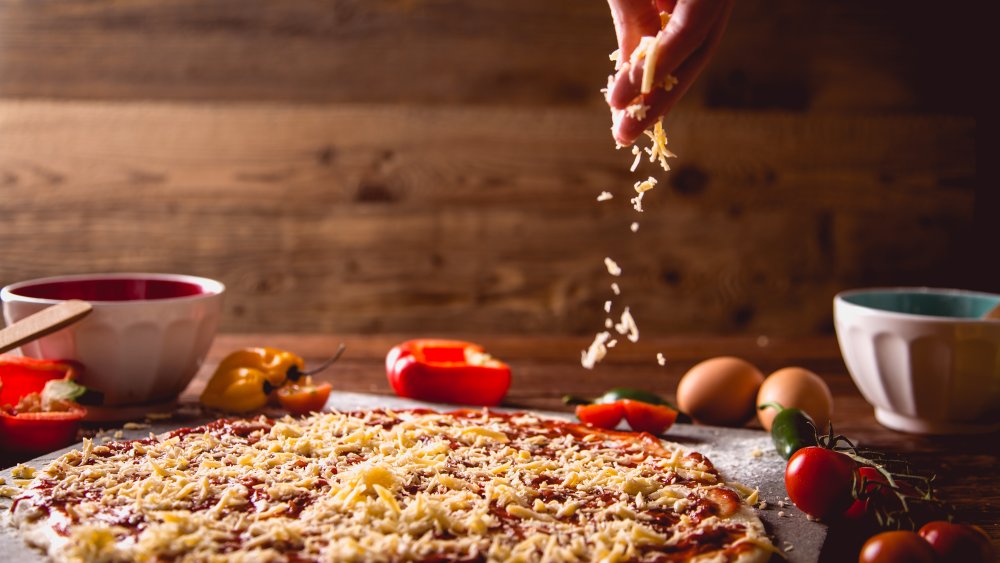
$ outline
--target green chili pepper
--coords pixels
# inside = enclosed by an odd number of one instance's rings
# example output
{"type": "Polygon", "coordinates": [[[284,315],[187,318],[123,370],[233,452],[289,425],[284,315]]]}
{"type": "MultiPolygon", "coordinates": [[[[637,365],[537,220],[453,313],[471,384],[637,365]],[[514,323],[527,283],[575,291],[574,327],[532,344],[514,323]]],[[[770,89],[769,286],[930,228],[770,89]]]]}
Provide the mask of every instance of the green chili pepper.
{"type": "Polygon", "coordinates": [[[665,400],[656,394],[648,391],[631,388],[617,387],[609,390],[599,397],[593,400],[591,400],[569,395],[563,397],[564,403],[570,405],[607,404],[614,403],[620,400],[628,399],[654,405],[660,405],[667,406],[679,413],[676,422],[683,423],[688,423],[692,422],[691,418],[687,415],[679,410],[676,406],[665,400]]]}
{"type": "Polygon", "coordinates": [[[815,424],[809,415],[797,408],[785,408],[774,401],[760,406],[759,411],[768,408],[775,408],[779,411],[774,417],[771,427],[771,436],[777,452],[783,458],[787,460],[797,451],[805,447],[817,445],[815,424]]]}
{"type": "Polygon", "coordinates": [[[638,389],[617,387],[609,390],[595,400],[595,404],[613,403],[625,399],[633,400],[655,405],[666,405],[677,410],[675,407],[654,393],[638,389]]]}

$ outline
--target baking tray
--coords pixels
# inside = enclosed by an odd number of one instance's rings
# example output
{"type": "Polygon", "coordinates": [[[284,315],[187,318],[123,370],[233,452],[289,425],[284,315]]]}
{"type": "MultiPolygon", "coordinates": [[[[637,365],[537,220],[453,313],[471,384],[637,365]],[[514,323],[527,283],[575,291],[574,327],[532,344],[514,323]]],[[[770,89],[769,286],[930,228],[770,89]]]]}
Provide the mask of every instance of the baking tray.
{"type": "MultiPolygon", "coordinates": [[[[757,511],[774,543],[791,563],[812,563],[818,560],[827,532],[826,526],[819,522],[809,520],[787,500],[784,484],[785,461],[775,452],[769,435],[763,431],[682,424],[675,424],[664,438],[701,453],[710,459],[726,481],[734,481],[759,490],[761,499],[766,502],[766,508],[757,511]]],[[[380,408],[433,408],[437,410],[454,410],[455,405],[440,405],[386,396],[344,392],[333,394],[327,404],[328,409],[349,410],[380,408]]],[[[11,499],[0,499],[0,552],[5,560],[16,560],[22,563],[42,562],[46,560],[42,553],[26,545],[7,519],[11,499]]],[[[205,422],[188,420],[152,423],[149,428],[123,431],[124,439],[146,438],[152,432],[157,434],[205,422]]],[[[33,459],[24,464],[40,470],[50,461],[79,446],[78,445],[33,459]]],[[[573,418],[565,413],[531,410],[539,415],[568,420],[573,418]]],[[[11,483],[11,469],[0,471],[0,476],[11,483]]],[[[519,409],[494,409],[507,412],[519,409]]]]}

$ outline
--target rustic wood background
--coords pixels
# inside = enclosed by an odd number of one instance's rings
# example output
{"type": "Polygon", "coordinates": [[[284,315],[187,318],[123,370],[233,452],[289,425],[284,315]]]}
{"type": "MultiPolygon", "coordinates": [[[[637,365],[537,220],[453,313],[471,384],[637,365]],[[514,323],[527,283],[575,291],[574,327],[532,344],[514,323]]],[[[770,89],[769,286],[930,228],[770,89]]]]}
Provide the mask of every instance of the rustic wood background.
{"type": "Polygon", "coordinates": [[[601,0],[282,0],[45,0],[0,0],[0,283],[53,274],[106,271],[169,271],[217,277],[230,288],[223,330],[236,332],[553,333],[585,335],[603,327],[603,302],[611,295],[603,258],[610,255],[624,268],[618,305],[630,304],[644,334],[700,333],[807,334],[831,332],[831,296],[848,287],[895,284],[989,287],[967,250],[985,225],[976,186],[976,130],[968,36],[932,3],[798,0],[740,1],[716,60],[666,123],[677,158],[671,174],[641,169],[662,179],[639,216],[628,206],[630,154],[614,151],[601,95],[614,42],[607,6],[601,0]],[[594,202],[603,189],[617,194],[612,202],[594,202]]]}

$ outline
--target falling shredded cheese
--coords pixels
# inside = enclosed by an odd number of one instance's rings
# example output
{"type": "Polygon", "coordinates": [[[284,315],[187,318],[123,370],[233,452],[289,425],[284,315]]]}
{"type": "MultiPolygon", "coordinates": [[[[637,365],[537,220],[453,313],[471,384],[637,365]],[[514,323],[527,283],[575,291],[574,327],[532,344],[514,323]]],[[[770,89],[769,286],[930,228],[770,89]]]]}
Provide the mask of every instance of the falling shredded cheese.
{"type": "Polygon", "coordinates": [[[605,265],[609,274],[616,277],[622,275],[622,270],[615,261],[608,257],[607,256],[604,260],[605,265]]]}
{"type": "Polygon", "coordinates": [[[644,198],[645,191],[638,193],[635,197],[630,199],[631,202],[636,212],[643,212],[642,202],[643,196],[644,198]]]}
{"type": "Polygon", "coordinates": [[[587,350],[583,351],[581,357],[581,365],[587,369],[593,369],[597,363],[601,361],[607,353],[607,349],[606,344],[611,336],[610,332],[603,331],[596,334],[594,339],[587,350]]]}
{"type": "Polygon", "coordinates": [[[650,162],[658,162],[664,171],[669,171],[670,167],[666,158],[673,158],[677,156],[666,148],[668,141],[660,118],[654,125],[652,131],[648,130],[644,132],[646,136],[650,138],[651,146],[643,150],[648,154],[650,162]]]}
{"type": "MultiPolygon", "coordinates": [[[[613,122],[617,124],[624,117],[641,122],[647,118],[650,107],[643,96],[651,93],[655,87],[662,87],[666,92],[671,90],[679,83],[676,77],[668,74],[657,85],[655,75],[658,58],[658,47],[670,18],[670,13],[660,12],[660,29],[656,35],[642,37],[629,55],[628,64],[633,69],[642,64],[641,94],[622,110],[612,108],[613,122]]],[[[667,159],[676,156],[666,148],[668,140],[663,128],[661,115],[644,133],[651,141],[649,148],[642,149],[635,145],[630,149],[634,159],[629,170],[634,173],[639,166],[644,151],[648,155],[650,162],[657,162],[666,171],[671,170],[667,159]]],[[[608,331],[597,334],[589,348],[581,354],[581,364],[589,370],[606,355],[608,348],[608,331]]],[[[609,319],[605,319],[605,329],[613,329],[633,342],[638,341],[638,330],[627,306],[618,324],[609,319]]],[[[643,212],[643,200],[645,193],[657,186],[657,180],[650,176],[645,180],[637,181],[634,186],[636,195],[629,200],[635,212],[643,212]]],[[[623,67],[623,54],[619,49],[609,55],[609,59],[614,62],[616,71],[623,67]]],[[[610,258],[605,258],[605,264],[610,274],[616,276],[621,275],[621,268],[610,258]]],[[[609,104],[616,77],[610,74],[606,88],[601,90],[609,104]]],[[[611,193],[604,192],[598,197],[598,201],[611,200],[611,193]]],[[[639,229],[639,222],[631,222],[630,231],[636,233],[639,229]]],[[[615,295],[620,295],[620,289],[616,283],[611,286],[615,295]]],[[[607,301],[604,308],[606,313],[610,312],[611,302],[607,301]]],[[[657,359],[660,365],[666,365],[661,353],[657,359]]],[[[616,143],[616,148],[620,149],[623,145],[616,143]]]]}
{"type": "Polygon", "coordinates": [[[630,172],[634,172],[638,167],[641,161],[642,157],[642,151],[637,145],[633,145],[631,152],[634,156],[633,162],[630,168],[630,172]]]}
{"type": "Polygon", "coordinates": [[[630,312],[629,307],[625,307],[621,315],[620,322],[615,325],[615,329],[619,334],[624,335],[632,342],[637,342],[639,338],[639,330],[630,312]]]}
{"type": "Polygon", "coordinates": [[[635,182],[634,189],[637,195],[629,201],[633,204],[633,208],[638,212],[643,212],[642,204],[642,200],[646,192],[647,192],[655,187],[657,183],[656,179],[652,177],[649,177],[645,180],[635,182]]]}
{"type": "Polygon", "coordinates": [[[635,183],[634,188],[636,192],[641,194],[654,188],[657,184],[657,180],[653,177],[648,177],[646,180],[637,182],[635,183]]]}

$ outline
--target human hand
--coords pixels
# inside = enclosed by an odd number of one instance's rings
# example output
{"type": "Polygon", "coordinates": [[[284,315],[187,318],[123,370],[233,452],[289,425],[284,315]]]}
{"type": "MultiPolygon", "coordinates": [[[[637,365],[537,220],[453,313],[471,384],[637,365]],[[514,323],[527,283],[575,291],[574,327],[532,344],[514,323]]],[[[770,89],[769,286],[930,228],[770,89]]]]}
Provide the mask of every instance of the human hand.
{"type": "Polygon", "coordinates": [[[613,135],[619,145],[631,145],[646,129],[671,110],[706,65],[721,38],[734,4],[734,0],[608,0],[611,10],[619,45],[619,61],[607,98],[613,117],[613,135]],[[631,65],[629,58],[644,36],[656,36],[656,57],[652,91],[646,94],[641,93],[644,67],[641,61],[631,65]],[[624,109],[638,102],[648,107],[644,115],[629,115],[624,109]],[[661,34],[660,12],[668,12],[672,14],[661,34]],[[668,90],[663,87],[671,74],[678,82],[668,90]]]}

